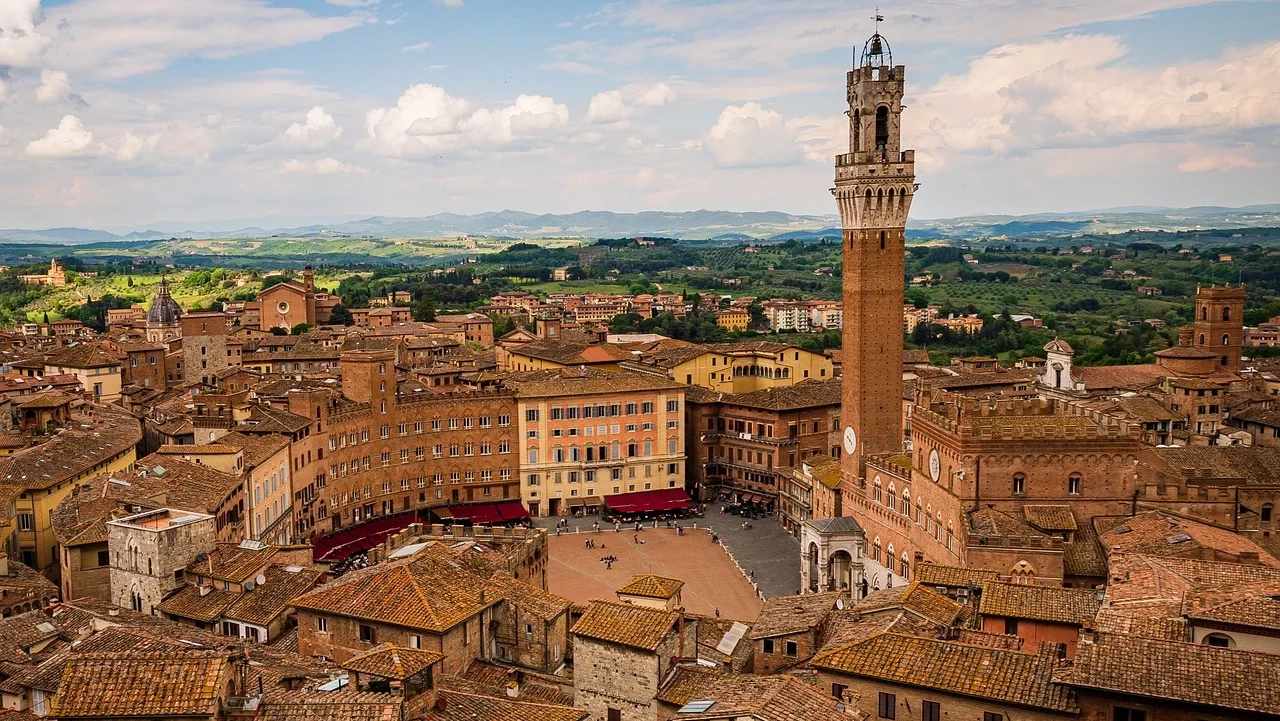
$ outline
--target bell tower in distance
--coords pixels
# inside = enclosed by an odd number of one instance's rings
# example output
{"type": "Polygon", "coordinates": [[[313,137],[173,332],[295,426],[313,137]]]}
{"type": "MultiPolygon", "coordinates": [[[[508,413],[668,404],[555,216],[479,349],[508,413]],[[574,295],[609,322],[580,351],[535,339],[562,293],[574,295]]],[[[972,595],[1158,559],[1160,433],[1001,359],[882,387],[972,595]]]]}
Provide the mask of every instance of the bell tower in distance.
{"type": "Polygon", "coordinates": [[[902,392],[903,325],[905,254],[905,226],[915,190],[914,151],[901,149],[900,128],[905,71],[904,65],[894,66],[888,42],[877,32],[883,17],[876,13],[877,31],[865,44],[856,67],[846,75],[849,125],[849,153],[836,156],[835,196],[843,228],[842,473],[847,478],[864,477],[865,459],[870,455],[901,452],[903,445],[902,392]]]}

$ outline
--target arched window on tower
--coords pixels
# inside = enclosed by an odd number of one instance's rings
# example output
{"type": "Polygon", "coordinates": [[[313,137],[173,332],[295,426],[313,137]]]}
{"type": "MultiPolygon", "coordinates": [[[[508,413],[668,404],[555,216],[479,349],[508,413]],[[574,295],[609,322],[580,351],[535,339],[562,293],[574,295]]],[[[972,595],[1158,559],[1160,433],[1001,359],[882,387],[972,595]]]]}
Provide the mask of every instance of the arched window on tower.
{"type": "Polygon", "coordinates": [[[1230,321],[1231,319],[1230,306],[1222,308],[1222,321],[1230,321]]]}
{"type": "Polygon", "coordinates": [[[852,116],[853,138],[852,148],[856,151],[861,150],[861,122],[860,111],[859,109],[855,109],[852,116]]]}
{"type": "Polygon", "coordinates": [[[1230,338],[1228,334],[1223,334],[1221,340],[1222,346],[1226,346],[1230,345],[1230,338]]]}
{"type": "Polygon", "coordinates": [[[1017,495],[1021,495],[1025,493],[1026,476],[1021,473],[1017,473],[1013,476],[1012,489],[1013,494],[1017,495]]]}
{"type": "Polygon", "coordinates": [[[1201,320],[1207,321],[1208,317],[1208,306],[1201,306],[1201,320]]]}
{"type": "Polygon", "coordinates": [[[1205,334],[1201,333],[1198,337],[1198,344],[1202,346],[1206,345],[1206,338],[1205,334]]]}
{"type": "Polygon", "coordinates": [[[876,134],[875,138],[876,150],[886,150],[889,137],[889,111],[887,107],[882,105],[877,108],[876,113],[876,134]]]}

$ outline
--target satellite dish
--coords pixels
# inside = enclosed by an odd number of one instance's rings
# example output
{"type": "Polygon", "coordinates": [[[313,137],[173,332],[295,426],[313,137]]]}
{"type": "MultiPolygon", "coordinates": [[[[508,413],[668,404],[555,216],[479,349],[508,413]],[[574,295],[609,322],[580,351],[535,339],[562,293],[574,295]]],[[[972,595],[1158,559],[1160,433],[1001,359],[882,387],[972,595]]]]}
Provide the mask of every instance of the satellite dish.
{"type": "Polygon", "coordinates": [[[246,591],[250,591],[254,590],[255,586],[254,581],[246,581],[244,585],[246,591]]]}
{"type": "Polygon", "coordinates": [[[845,604],[843,598],[837,598],[836,602],[836,606],[837,610],[844,610],[845,604]]]}
{"type": "Polygon", "coordinates": [[[265,585],[266,580],[265,575],[259,574],[255,579],[258,586],[265,585]]]}

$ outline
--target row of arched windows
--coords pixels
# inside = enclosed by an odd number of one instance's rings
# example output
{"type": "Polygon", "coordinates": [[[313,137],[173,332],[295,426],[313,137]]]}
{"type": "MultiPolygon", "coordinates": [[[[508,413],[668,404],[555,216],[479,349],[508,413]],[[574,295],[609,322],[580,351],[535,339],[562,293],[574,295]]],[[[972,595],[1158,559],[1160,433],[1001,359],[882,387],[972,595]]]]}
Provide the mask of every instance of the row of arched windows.
{"type": "MultiPolygon", "coordinates": [[[[1231,321],[1231,310],[1229,306],[1222,307],[1221,316],[1222,321],[1231,321]]],[[[1206,321],[1208,320],[1209,310],[1208,306],[1206,305],[1201,307],[1201,320],[1206,321]]]]}
{"type": "Polygon", "coordinates": [[[895,559],[895,549],[894,544],[888,543],[887,550],[882,551],[881,539],[877,536],[874,540],[872,548],[872,556],[874,560],[882,565],[892,573],[896,573],[906,579],[910,580],[910,554],[904,550],[899,559],[895,559]],[[900,564],[895,568],[895,560],[900,564]]]}
{"type": "MultiPolygon", "coordinates": [[[[894,482],[890,482],[886,495],[880,477],[875,477],[873,488],[873,495],[876,502],[884,505],[910,519],[914,507],[914,521],[941,543],[943,539],[941,511],[933,511],[931,504],[923,509],[918,500],[912,507],[909,489],[903,488],[901,504],[899,505],[894,482]]],[[[954,551],[954,521],[948,520],[946,526],[946,546],[949,551],[954,551]]]]}
{"type": "MultiPolygon", "coordinates": [[[[1223,334],[1221,337],[1221,345],[1226,346],[1230,346],[1230,338],[1229,334],[1223,334]]],[[[1201,347],[1207,345],[1206,340],[1206,335],[1202,332],[1198,337],[1198,342],[1201,347]]]]}

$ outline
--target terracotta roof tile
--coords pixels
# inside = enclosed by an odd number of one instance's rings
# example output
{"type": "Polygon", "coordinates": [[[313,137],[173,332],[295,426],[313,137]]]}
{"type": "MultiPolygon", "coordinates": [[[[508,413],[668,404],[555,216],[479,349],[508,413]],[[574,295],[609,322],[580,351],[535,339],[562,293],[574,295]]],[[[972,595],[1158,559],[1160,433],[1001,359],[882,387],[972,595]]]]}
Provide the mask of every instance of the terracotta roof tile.
{"type": "Polygon", "coordinates": [[[791,676],[785,675],[757,676],[695,673],[688,673],[688,680],[679,681],[684,694],[689,694],[689,701],[715,701],[703,711],[686,710],[672,714],[666,714],[661,718],[700,719],[730,719],[753,718],[763,721],[849,721],[849,716],[832,697],[791,676]]]}
{"type": "Polygon", "coordinates": [[[444,655],[436,651],[424,649],[403,648],[387,643],[361,654],[352,657],[340,665],[347,670],[383,678],[403,681],[424,671],[444,659],[444,655]]]}
{"type": "Polygon", "coordinates": [[[652,574],[638,575],[616,592],[621,594],[668,600],[674,598],[685,584],[682,580],[664,577],[652,574]]]}
{"type": "Polygon", "coordinates": [[[241,593],[223,615],[227,618],[266,627],[291,608],[294,599],[316,586],[324,572],[312,569],[289,570],[285,567],[271,566],[263,575],[267,583],[256,584],[254,590],[241,593]]]}
{"type": "Polygon", "coordinates": [[[979,536],[1018,538],[1032,538],[1044,541],[1050,539],[1048,535],[1034,528],[1022,520],[991,508],[985,508],[969,514],[970,536],[979,536]]]}
{"type": "Polygon", "coordinates": [[[1096,532],[1091,526],[1086,524],[1079,528],[1070,542],[1064,544],[1063,549],[1064,574],[1068,576],[1099,578],[1107,577],[1106,555],[1102,547],[1096,532]]]}
{"type": "Polygon", "coordinates": [[[963,588],[971,584],[979,588],[985,581],[996,580],[1000,577],[996,571],[956,566],[939,565],[925,562],[917,565],[915,572],[916,581],[922,585],[931,586],[941,586],[951,588],[963,588]]]}
{"type": "Polygon", "coordinates": [[[1218,648],[1206,645],[1133,636],[1099,634],[1097,641],[1085,640],[1078,647],[1073,669],[1066,682],[1071,685],[1142,697],[1171,700],[1238,711],[1280,714],[1280,655],[1218,648]]]}
{"type": "Polygon", "coordinates": [[[1093,620],[1096,616],[1101,604],[1097,597],[1097,591],[1090,589],[1071,589],[990,581],[983,585],[979,613],[985,616],[997,616],[1036,620],[1066,624],[1082,625],[1093,620]]]}
{"type": "Polygon", "coordinates": [[[1179,616],[1180,608],[1176,602],[1154,601],[1119,605],[1105,606],[1101,608],[1094,624],[1097,632],[1112,633],[1180,641],[1187,639],[1187,625],[1184,619],[1179,616]]]}
{"type": "Polygon", "coordinates": [[[1140,465],[1173,477],[1195,480],[1202,482],[1215,479],[1231,480],[1236,485],[1259,484],[1271,484],[1275,482],[1275,469],[1280,467],[1280,448],[1254,445],[1250,447],[1230,446],[1199,447],[1189,446],[1147,449],[1139,458],[1140,465]]]}
{"type": "Polygon", "coordinates": [[[346,575],[295,600],[295,608],[374,621],[435,632],[442,632],[479,613],[485,608],[501,600],[499,594],[487,594],[479,579],[452,560],[424,553],[407,559],[385,563],[346,575]]]}
{"type": "Polygon", "coordinates": [[[1060,531],[1075,531],[1078,527],[1069,505],[1028,505],[1023,507],[1023,515],[1027,522],[1039,530],[1047,532],[1060,531]]]}
{"type": "Polygon", "coordinates": [[[769,598],[765,602],[750,633],[750,638],[758,639],[803,632],[813,629],[822,624],[835,609],[841,594],[837,591],[828,593],[808,594],[769,598]]]}
{"type": "Polygon", "coordinates": [[[163,613],[205,623],[217,621],[236,599],[237,594],[219,589],[209,588],[203,595],[200,588],[188,584],[161,603],[157,608],[163,613]]]}
{"type": "Polygon", "coordinates": [[[232,432],[222,436],[219,440],[219,444],[243,451],[246,469],[253,469],[265,463],[290,445],[290,438],[286,435],[261,435],[232,432]]]}
{"type": "Polygon", "coordinates": [[[509,682],[522,675],[523,680],[518,686],[516,700],[567,706],[573,705],[573,695],[560,690],[566,685],[564,677],[538,674],[526,669],[519,670],[475,659],[458,676],[438,678],[436,687],[480,695],[488,695],[508,698],[509,682]]]}
{"type": "Polygon", "coordinates": [[[197,575],[212,579],[232,581],[238,583],[252,579],[256,572],[266,566],[279,550],[275,546],[255,547],[242,547],[236,543],[218,543],[203,559],[195,561],[185,569],[187,574],[197,575]]]}
{"type": "Polygon", "coordinates": [[[1280,561],[1252,541],[1231,531],[1156,511],[1149,511],[1125,519],[1100,534],[1102,544],[1109,555],[1117,552],[1167,556],[1197,557],[1206,552],[1216,552],[1237,557],[1242,553],[1257,553],[1261,564],[1280,568],[1280,561]]]}
{"type": "Polygon", "coordinates": [[[1280,581],[1268,580],[1258,582],[1242,584],[1221,588],[1211,588],[1194,591],[1185,595],[1182,608],[1183,613],[1189,620],[1263,629],[1274,632],[1280,630],[1280,581]]]}
{"type": "Polygon", "coordinates": [[[846,646],[822,652],[811,661],[810,665],[821,670],[886,681],[1022,706],[1061,712],[1077,712],[1077,702],[1066,689],[1052,681],[1057,655],[1044,649],[1034,654],[891,633],[882,633],[846,646]]]}
{"type": "Polygon", "coordinates": [[[660,390],[683,391],[685,387],[664,377],[625,371],[608,371],[592,368],[571,367],[550,370],[509,373],[502,377],[504,385],[515,389],[518,396],[524,398],[608,394],[632,391],[656,391],[660,390]]]}
{"type": "Polygon", "coordinates": [[[680,617],[677,611],[666,611],[633,605],[598,600],[591,603],[571,631],[576,636],[652,651],[656,650],[680,617]]]}
{"type": "Polygon", "coordinates": [[[572,707],[543,703],[537,703],[498,698],[493,696],[446,690],[440,692],[439,696],[445,703],[437,705],[424,717],[432,721],[581,721],[589,716],[586,711],[572,707]]]}
{"type": "Polygon", "coordinates": [[[950,598],[917,581],[911,584],[910,588],[900,601],[902,608],[938,625],[948,627],[954,624],[968,612],[969,607],[950,598]]]}
{"type": "Polygon", "coordinates": [[[516,579],[504,571],[495,572],[485,583],[487,587],[506,601],[516,606],[522,616],[528,618],[536,618],[548,622],[567,612],[571,603],[568,600],[524,582],[516,579]]]}
{"type": "Polygon", "coordinates": [[[50,715],[56,717],[174,716],[187,715],[212,716],[218,711],[218,701],[230,669],[227,656],[219,652],[194,652],[180,653],[130,652],[121,654],[75,654],[67,663],[58,693],[53,699],[50,715]]]}
{"type": "Polygon", "coordinates": [[[17,451],[0,459],[0,485],[20,486],[25,489],[45,489],[86,473],[105,460],[130,451],[142,438],[141,428],[137,420],[120,409],[96,407],[91,422],[74,416],[74,424],[44,443],[17,451]]]}

